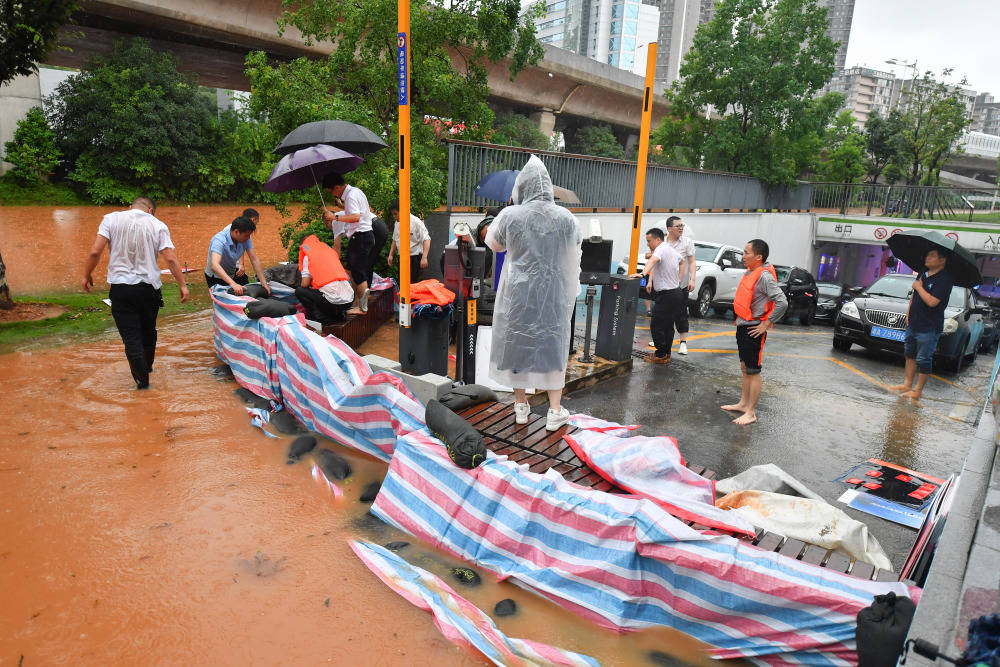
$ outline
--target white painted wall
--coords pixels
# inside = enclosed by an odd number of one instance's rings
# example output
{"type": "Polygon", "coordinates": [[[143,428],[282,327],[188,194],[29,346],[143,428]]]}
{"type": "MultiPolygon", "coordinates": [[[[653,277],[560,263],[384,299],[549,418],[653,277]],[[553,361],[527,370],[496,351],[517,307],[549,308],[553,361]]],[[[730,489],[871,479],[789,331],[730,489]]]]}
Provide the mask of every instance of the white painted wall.
{"type": "MultiPolygon", "coordinates": [[[[742,248],[751,238],[761,238],[770,245],[770,261],[779,264],[795,265],[813,270],[813,242],[815,231],[815,215],[806,213],[677,213],[696,241],[706,241],[733,245],[742,248]]],[[[576,214],[586,235],[591,218],[600,219],[604,238],[614,241],[613,257],[615,264],[629,254],[632,218],[631,214],[576,214]]],[[[668,214],[643,214],[640,238],[640,252],[646,252],[645,233],[653,225],[662,226],[668,214]]],[[[474,227],[483,218],[482,214],[463,214],[452,214],[451,225],[463,219],[474,227]]]]}

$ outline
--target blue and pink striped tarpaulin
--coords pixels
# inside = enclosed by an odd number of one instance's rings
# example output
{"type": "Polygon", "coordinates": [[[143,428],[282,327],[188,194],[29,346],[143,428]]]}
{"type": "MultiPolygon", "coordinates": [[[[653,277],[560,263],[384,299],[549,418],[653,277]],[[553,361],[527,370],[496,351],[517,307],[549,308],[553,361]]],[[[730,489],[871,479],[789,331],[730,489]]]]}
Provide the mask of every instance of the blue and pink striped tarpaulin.
{"type": "Polygon", "coordinates": [[[279,401],[310,428],[391,464],[372,510],[377,516],[422,540],[529,589],[604,626],[625,631],[660,625],[676,628],[706,643],[715,658],[744,657],[770,664],[840,665],[856,663],[855,615],[877,595],[891,591],[917,599],[919,590],[900,583],[864,581],[764,550],[715,531],[697,531],[670,514],[667,506],[642,497],[610,494],[570,484],[552,469],[542,476],[491,452],[482,466],[467,471],[452,464],[442,443],[426,433],[423,409],[399,378],[387,373],[373,373],[363,359],[335,337],[322,338],[305,327],[300,317],[247,319],[241,310],[248,299],[214,289],[217,350],[240,383],[259,394],[279,401]]]}

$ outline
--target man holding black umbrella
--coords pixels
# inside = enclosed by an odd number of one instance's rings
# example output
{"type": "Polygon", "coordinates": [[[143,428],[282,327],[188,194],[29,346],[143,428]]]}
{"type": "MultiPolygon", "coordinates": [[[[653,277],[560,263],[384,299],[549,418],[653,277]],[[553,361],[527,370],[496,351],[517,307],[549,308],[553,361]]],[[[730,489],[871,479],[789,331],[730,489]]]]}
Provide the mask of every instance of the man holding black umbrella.
{"type": "Polygon", "coordinates": [[[372,222],[373,215],[364,192],[358,188],[347,184],[341,174],[332,173],[323,178],[323,187],[344,202],[344,209],[340,211],[325,210],[324,219],[331,224],[335,238],[333,248],[339,251],[341,238],[345,236],[349,239],[346,264],[354,284],[357,307],[348,311],[351,315],[367,312],[369,291],[368,281],[369,257],[375,245],[372,222]]]}
{"type": "Polygon", "coordinates": [[[946,268],[950,252],[941,248],[928,250],[924,260],[926,270],[921,272],[913,284],[913,291],[908,312],[908,319],[904,342],[905,372],[904,384],[890,386],[889,391],[903,391],[903,397],[919,399],[932,367],[933,356],[943,328],[944,314],[955,280],[946,268]]]}

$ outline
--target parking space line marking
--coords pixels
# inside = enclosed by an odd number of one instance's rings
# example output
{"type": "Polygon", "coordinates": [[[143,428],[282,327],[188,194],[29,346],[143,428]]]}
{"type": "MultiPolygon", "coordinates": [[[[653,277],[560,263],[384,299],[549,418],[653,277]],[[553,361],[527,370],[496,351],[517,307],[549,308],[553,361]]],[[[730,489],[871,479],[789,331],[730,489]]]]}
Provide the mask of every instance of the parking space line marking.
{"type": "Polygon", "coordinates": [[[930,377],[965,391],[971,395],[976,396],[978,395],[970,389],[960,384],[942,377],[935,374],[931,374],[930,377]]]}
{"type": "Polygon", "coordinates": [[[882,382],[847,363],[835,358],[828,357],[829,361],[850,371],[867,380],[873,384],[886,390],[888,389],[888,385],[882,382]]]}

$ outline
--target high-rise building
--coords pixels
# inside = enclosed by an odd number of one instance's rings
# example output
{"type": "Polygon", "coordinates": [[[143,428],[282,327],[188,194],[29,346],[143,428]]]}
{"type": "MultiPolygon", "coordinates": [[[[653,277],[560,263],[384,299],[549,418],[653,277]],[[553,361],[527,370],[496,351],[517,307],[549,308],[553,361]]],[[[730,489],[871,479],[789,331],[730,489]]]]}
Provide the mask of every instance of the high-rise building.
{"type": "Polygon", "coordinates": [[[638,0],[555,0],[547,3],[545,15],[536,21],[537,37],[539,41],[569,50],[626,70],[635,71],[637,54],[645,63],[645,44],[655,40],[659,21],[659,10],[654,6],[645,6],[638,0]]]}
{"type": "Polygon", "coordinates": [[[824,90],[842,93],[845,97],[844,108],[851,111],[858,125],[864,126],[872,112],[876,111],[883,117],[888,116],[893,100],[893,84],[896,77],[890,72],[884,72],[864,67],[853,67],[837,72],[824,90]]]}
{"type": "MultiPolygon", "coordinates": [[[[912,92],[920,86],[921,79],[895,79],[892,94],[892,106],[897,106],[904,112],[909,105],[912,92]]],[[[945,85],[948,92],[956,95],[966,107],[968,118],[974,118],[974,111],[976,106],[977,92],[971,89],[956,85],[945,85]]]]}
{"type": "Polygon", "coordinates": [[[991,135],[1000,135],[1000,102],[997,102],[992,94],[988,93],[980,93],[975,99],[972,122],[969,128],[970,132],[980,132],[991,135]]]}
{"type": "MultiPolygon", "coordinates": [[[[711,20],[714,14],[716,0],[549,0],[544,15],[535,22],[539,41],[572,51],[627,70],[645,72],[634,63],[645,60],[644,45],[651,41],[658,42],[656,83],[668,86],[679,77],[680,66],[693,41],[694,34],[698,26],[711,20]]],[[[855,0],[818,0],[818,4],[828,8],[829,26],[826,34],[839,43],[835,64],[838,70],[844,68],[855,0]]]]}
{"type": "Polygon", "coordinates": [[[659,26],[656,83],[668,86],[679,78],[679,69],[685,55],[692,45],[694,34],[698,26],[710,20],[714,13],[715,0],[655,0],[659,8],[659,26]]]}
{"type": "Polygon", "coordinates": [[[846,62],[846,58],[852,23],[855,0],[818,0],[817,5],[827,8],[829,26],[826,33],[828,37],[839,44],[835,57],[834,64],[838,72],[844,69],[846,62]]]}

